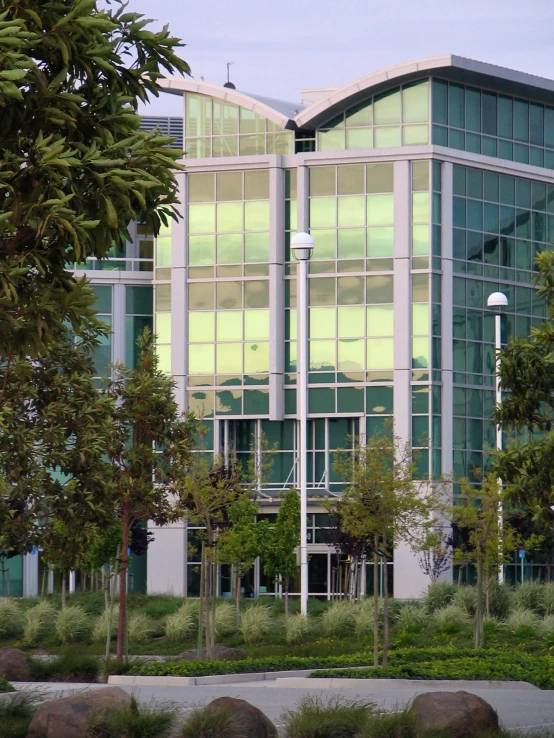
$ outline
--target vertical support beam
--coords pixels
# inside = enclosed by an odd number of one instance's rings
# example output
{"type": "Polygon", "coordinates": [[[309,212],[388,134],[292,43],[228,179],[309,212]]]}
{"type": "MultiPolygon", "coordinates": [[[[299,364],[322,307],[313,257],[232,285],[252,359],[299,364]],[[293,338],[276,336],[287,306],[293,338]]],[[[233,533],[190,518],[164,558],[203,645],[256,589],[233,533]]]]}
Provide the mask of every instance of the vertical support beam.
{"type": "Polygon", "coordinates": [[[300,500],[301,529],[300,536],[301,602],[301,613],[307,616],[308,584],[307,534],[307,426],[308,404],[307,375],[308,363],[308,332],[307,328],[308,314],[307,280],[308,276],[308,258],[297,261],[297,282],[298,286],[297,303],[298,328],[297,333],[297,410],[299,422],[300,500]]]}
{"type": "Polygon", "coordinates": [[[172,255],[171,278],[171,366],[172,376],[176,383],[175,393],[177,401],[181,410],[187,410],[186,386],[187,382],[188,335],[187,304],[188,223],[188,217],[186,176],[184,172],[180,172],[176,174],[179,191],[179,203],[177,207],[181,216],[177,223],[172,222],[172,255]]]}
{"type": "Polygon", "coordinates": [[[39,558],[37,550],[33,548],[33,552],[23,555],[23,597],[36,597],[39,593],[39,558]]]}
{"type": "Polygon", "coordinates": [[[74,594],[76,590],[76,573],[73,569],[69,574],[69,594],[74,594]]]}
{"type": "Polygon", "coordinates": [[[284,231],[285,225],[284,202],[285,192],[284,171],[281,167],[281,157],[275,157],[276,163],[270,170],[270,260],[269,269],[270,331],[270,401],[269,414],[270,420],[282,420],[284,416],[284,348],[285,344],[284,327],[285,304],[284,297],[284,231]]]}
{"type": "Polygon", "coordinates": [[[118,282],[113,285],[112,302],[112,362],[118,362],[125,363],[126,355],[126,285],[122,282],[118,282]]]}
{"type": "Polygon", "coordinates": [[[450,475],[453,470],[453,290],[453,164],[444,162],[442,166],[441,177],[442,188],[441,195],[441,234],[442,254],[441,258],[442,272],[441,297],[441,363],[442,367],[441,440],[442,474],[450,475]]]}

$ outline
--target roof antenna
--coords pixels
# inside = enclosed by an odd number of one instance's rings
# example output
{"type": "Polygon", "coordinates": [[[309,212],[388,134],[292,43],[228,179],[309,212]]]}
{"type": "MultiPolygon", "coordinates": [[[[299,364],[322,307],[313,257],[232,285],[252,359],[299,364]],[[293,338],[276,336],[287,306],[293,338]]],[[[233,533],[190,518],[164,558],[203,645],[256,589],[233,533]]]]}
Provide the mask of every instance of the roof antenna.
{"type": "Polygon", "coordinates": [[[223,85],[226,89],[227,88],[235,90],[236,86],[230,81],[230,66],[234,64],[234,62],[232,61],[228,61],[226,67],[227,65],[227,82],[223,85]]]}

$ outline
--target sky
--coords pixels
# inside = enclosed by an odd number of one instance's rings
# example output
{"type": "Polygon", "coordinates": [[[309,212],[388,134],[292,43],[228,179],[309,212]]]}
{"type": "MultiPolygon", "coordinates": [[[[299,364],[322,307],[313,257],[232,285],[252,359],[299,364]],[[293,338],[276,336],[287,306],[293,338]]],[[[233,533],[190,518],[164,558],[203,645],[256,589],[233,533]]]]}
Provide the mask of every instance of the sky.
{"type": "MultiPolygon", "coordinates": [[[[178,52],[189,63],[193,77],[217,84],[226,82],[226,63],[232,60],[231,79],[239,90],[300,103],[300,89],[340,86],[360,77],[392,65],[419,58],[451,53],[554,79],[554,2],[550,0],[375,0],[200,0],[191,3],[180,0],[129,0],[128,10],[139,12],[155,20],[154,28],[168,24],[172,34],[182,39],[186,46],[178,52]]],[[[180,116],[179,98],[164,94],[147,113],[180,116]]]]}

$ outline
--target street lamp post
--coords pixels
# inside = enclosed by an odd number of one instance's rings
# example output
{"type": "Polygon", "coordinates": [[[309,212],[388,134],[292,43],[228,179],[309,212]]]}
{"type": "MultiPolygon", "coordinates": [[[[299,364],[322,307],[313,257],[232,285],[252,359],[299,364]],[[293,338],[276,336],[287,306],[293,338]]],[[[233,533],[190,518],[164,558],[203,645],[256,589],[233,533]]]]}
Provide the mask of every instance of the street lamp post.
{"type": "MultiPolygon", "coordinates": [[[[502,335],[501,330],[502,326],[501,319],[503,310],[508,306],[508,298],[504,293],[498,292],[490,294],[487,300],[487,306],[494,310],[495,328],[495,354],[496,358],[495,371],[495,398],[497,410],[501,404],[502,398],[500,380],[500,368],[501,362],[500,355],[502,335]]],[[[496,447],[497,451],[501,451],[503,446],[502,441],[502,430],[501,423],[498,421],[496,425],[496,447]]],[[[504,567],[501,563],[499,575],[499,582],[504,584],[504,567]]],[[[502,515],[503,511],[501,505],[500,510],[500,530],[502,530],[502,515]]],[[[500,478],[498,481],[500,487],[503,484],[500,478]]]]}
{"type": "Polygon", "coordinates": [[[307,525],[307,449],[308,379],[308,263],[314,247],[314,241],[311,235],[303,231],[294,235],[291,241],[291,248],[298,263],[297,268],[297,381],[296,385],[297,401],[297,416],[299,423],[299,471],[300,505],[300,563],[301,585],[301,614],[307,617],[308,591],[307,525]]]}

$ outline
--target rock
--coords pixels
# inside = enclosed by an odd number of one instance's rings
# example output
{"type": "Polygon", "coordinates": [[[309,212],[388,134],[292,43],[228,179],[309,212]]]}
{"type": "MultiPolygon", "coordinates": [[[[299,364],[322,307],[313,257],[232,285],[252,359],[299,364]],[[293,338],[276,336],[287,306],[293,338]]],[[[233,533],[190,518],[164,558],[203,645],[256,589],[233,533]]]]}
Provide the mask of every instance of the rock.
{"type": "MultiPolygon", "coordinates": [[[[238,660],[247,658],[247,654],[242,649],[223,646],[216,646],[214,650],[214,659],[223,661],[227,660],[238,660]]],[[[198,656],[198,649],[190,649],[172,658],[172,660],[181,660],[190,661],[197,660],[198,656]]],[[[206,649],[202,649],[202,658],[206,659],[206,649]]]]}
{"type": "Polygon", "coordinates": [[[232,713],[234,726],[237,733],[242,738],[277,738],[278,734],[275,727],[262,711],[244,700],[230,697],[221,697],[208,704],[206,710],[225,709],[232,713]]]}
{"type": "Polygon", "coordinates": [[[82,738],[87,734],[89,717],[94,713],[98,713],[110,708],[122,709],[129,708],[132,702],[132,697],[119,687],[108,687],[95,690],[82,692],[65,698],[49,701],[42,704],[35,713],[28,730],[27,738],[82,738]]]}
{"type": "Polygon", "coordinates": [[[22,650],[14,648],[0,648],[0,675],[9,681],[30,681],[31,677],[31,664],[29,656],[22,650]]]}
{"type": "Polygon", "coordinates": [[[490,704],[478,696],[464,691],[456,692],[430,692],[419,695],[415,698],[411,709],[418,729],[425,730],[445,731],[449,738],[472,738],[476,735],[483,733],[493,735],[499,732],[499,725],[497,713],[490,704]]]}

